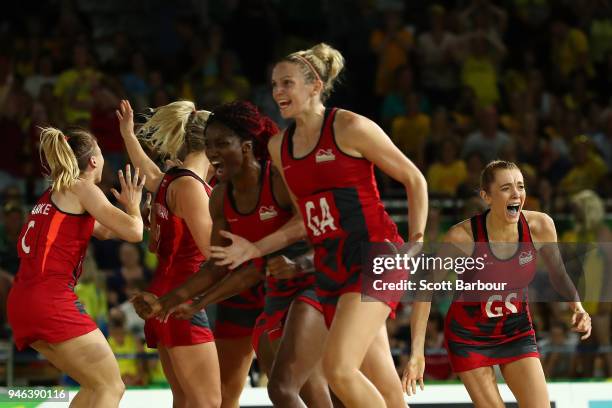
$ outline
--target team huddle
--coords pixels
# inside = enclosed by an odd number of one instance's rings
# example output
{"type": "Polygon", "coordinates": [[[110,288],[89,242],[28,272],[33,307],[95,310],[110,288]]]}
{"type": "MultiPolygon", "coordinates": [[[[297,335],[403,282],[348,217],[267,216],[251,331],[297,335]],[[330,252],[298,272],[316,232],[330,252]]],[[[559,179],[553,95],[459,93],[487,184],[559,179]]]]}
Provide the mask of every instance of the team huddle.
{"type": "MultiPolygon", "coordinates": [[[[41,196],[22,229],[18,246],[21,265],[8,299],[8,314],[17,348],[32,347],[81,385],[71,407],[117,407],[125,390],[115,358],[107,342],[74,293],[90,237],[141,242],[145,228],[149,229],[149,249],[157,255],[158,265],[149,288],[131,299],[137,313],[145,320],[146,345],[157,349],[173,398],[173,407],[237,407],[254,355],[269,379],[268,394],[275,407],[406,407],[405,397],[423,388],[425,331],[431,304],[428,298],[413,301],[411,312],[411,351],[401,379],[396,373],[384,322],[395,315],[397,301],[362,301],[363,243],[385,242],[400,245],[405,242],[382,204],[374,175],[374,166],[405,186],[409,206],[407,245],[418,249],[424,238],[428,207],[427,184],[421,172],[373,121],[349,111],[323,105],[345,63],[341,53],[324,43],[294,53],[277,62],[272,73],[272,94],[283,118],[294,120],[283,132],[250,102],[232,102],[205,112],[186,100],[156,108],[136,129],[130,102],[123,100],[116,113],[130,163],[119,174],[120,191],[111,190],[122,209],[114,206],[97,186],[105,160],[94,136],[84,131],[42,130],[41,145],[52,186],[41,196]],[[141,141],[173,165],[164,171],[144,151],[141,141]],[[143,187],[155,196],[149,214],[140,213],[143,187]],[[211,327],[205,309],[216,304],[216,323],[211,327]]],[[[497,364],[520,406],[550,407],[527,300],[518,296],[497,314],[490,314],[480,302],[463,300],[458,296],[446,316],[444,335],[450,362],[477,407],[504,407],[492,368],[497,364]]],[[[555,257],[556,232],[553,220],[544,213],[522,210],[526,195],[522,174],[514,163],[493,160],[482,172],[480,194],[490,209],[452,227],[444,239],[468,255],[476,253],[494,259],[495,270],[518,278],[518,291],[528,283],[536,262],[519,269],[519,250],[500,256],[487,242],[514,243],[544,256],[555,257]]],[[[577,298],[571,303],[573,329],[587,339],[591,330],[590,318],[577,298]]]]}

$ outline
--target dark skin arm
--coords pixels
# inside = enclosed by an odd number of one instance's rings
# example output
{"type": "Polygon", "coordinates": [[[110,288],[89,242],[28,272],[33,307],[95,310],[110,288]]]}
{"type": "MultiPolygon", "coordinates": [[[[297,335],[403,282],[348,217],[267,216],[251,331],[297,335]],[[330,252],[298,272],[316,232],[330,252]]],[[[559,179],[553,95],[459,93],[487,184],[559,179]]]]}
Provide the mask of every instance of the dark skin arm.
{"type": "MultiPolygon", "coordinates": [[[[136,311],[142,319],[146,319],[156,315],[164,316],[171,309],[181,304],[206,291],[223,278],[227,270],[225,267],[216,266],[213,262],[206,262],[201,266],[199,271],[193,275],[180,286],[174,289],[158,299],[153,295],[145,292],[134,297],[132,300],[135,306],[136,311]]],[[[223,229],[228,227],[223,214],[223,199],[225,192],[225,184],[221,184],[216,186],[211,195],[209,202],[209,207],[211,216],[213,223],[212,227],[211,240],[211,245],[227,245],[226,240],[218,233],[223,229]]]]}

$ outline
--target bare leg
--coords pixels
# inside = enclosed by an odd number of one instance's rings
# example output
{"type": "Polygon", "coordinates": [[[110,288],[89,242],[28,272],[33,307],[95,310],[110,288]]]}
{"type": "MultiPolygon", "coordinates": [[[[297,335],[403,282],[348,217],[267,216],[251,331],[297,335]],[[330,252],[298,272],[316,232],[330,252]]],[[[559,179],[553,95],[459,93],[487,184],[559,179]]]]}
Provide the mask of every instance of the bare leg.
{"type": "Polygon", "coordinates": [[[503,376],[516,399],[520,408],[550,408],[550,404],[546,382],[544,374],[540,360],[535,357],[529,357],[509,363],[500,366],[503,376]]]}
{"type": "Polygon", "coordinates": [[[186,398],[188,408],[217,408],[221,406],[221,389],[219,365],[216,347],[214,342],[210,342],[200,344],[185,346],[178,346],[166,349],[174,367],[174,371],[186,398]]]}
{"type": "MultiPolygon", "coordinates": [[[[323,356],[323,368],[327,379],[333,391],[346,407],[386,408],[385,399],[375,385],[359,370],[368,351],[384,324],[390,312],[389,306],[380,302],[362,302],[360,293],[346,293],[340,297],[333,322],[330,328],[323,356]]],[[[401,383],[398,390],[401,394],[401,383]]],[[[394,367],[392,372],[397,374],[394,367]]]]}
{"type": "Polygon", "coordinates": [[[492,367],[482,367],[467,371],[458,373],[460,378],[464,384],[474,404],[475,408],[504,408],[505,406],[501,397],[496,381],[494,371],[492,367]]]}
{"type": "Polygon", "coordinates": [[[404,408],[406,405],[399,375],[397,373],[390,349],[386,326],[382,326],[379,330],[378,334],[370,346],[362,364],[361,370],[382,395],[388,408],[396,407],[400,407],[404,408]]]}
{"type": "Polygon", "coordinates": [[[40,353],[49,361],[59,369],[65,372],[79,383],[81,388],[71,406],[78,408],[83,407],[104,408],[117,407],[126,387],[122,382],[117,362],[111,349],[106,339],[98,329],[89,333],[60,343],[51,344],[44,341],[36,341],[31,346],[40,353]]]}
{"type": "Polygon", "coordinates": [[[237,339],[217,339],[216,344],[220,367],[222,398],[222,408],[239,408],[239,399],[245,383],[252,361],[254,353],[252,347],[251,336],[237,339]]]}
{"type": "Polygon", "coordinates": [[[296,407],[332,407],[328,385],[323,374],[319,357],[324,345],[327,332],[322,314],[310,305],[304,302],[293,302],[289,310],[278,352],[275,359],[268,385],[268,393],[275,406],[291,408],[296,407]]]}
{"type": "Polygon", "coordinates": [[[160,359],[165,376],[170,386],[173,397],[173,408],[187,408],[187,401],[185,393],[176,375],[173,365],[173,363],[168,353],[168,349],[162,346],[158,346],[158,351],[160,359]]]}

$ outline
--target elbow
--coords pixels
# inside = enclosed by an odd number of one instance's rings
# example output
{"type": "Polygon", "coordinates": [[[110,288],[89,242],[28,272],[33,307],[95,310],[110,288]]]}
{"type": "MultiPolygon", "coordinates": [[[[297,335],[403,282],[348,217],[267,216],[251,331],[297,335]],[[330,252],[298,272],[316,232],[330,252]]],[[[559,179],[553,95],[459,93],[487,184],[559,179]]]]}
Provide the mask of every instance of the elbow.
{"type": "Polygon", "coordinates": [[[130,242],[131,243],[140,243],[143,239],[143,235],[142,230],[138,231],[134,231],[129,234],[129,237],[126,237],[126,241],[130,242]]]}
{"type": "Polygon", "coordinates": [[[141,221],[140,225],[135,225],[129,232],[125,238],[125,240],[131,243],[138,243],[142,241],[143,239],[143,225],[141,221]]]}
{"type": "Polygon", "coordinates": [[[409,173],[403,184],[405,185],[406,189],[410,191],[412,194],[416,194],[420,196],[427,196],[427,181],[423,174],[419,171],[409,173]]]}

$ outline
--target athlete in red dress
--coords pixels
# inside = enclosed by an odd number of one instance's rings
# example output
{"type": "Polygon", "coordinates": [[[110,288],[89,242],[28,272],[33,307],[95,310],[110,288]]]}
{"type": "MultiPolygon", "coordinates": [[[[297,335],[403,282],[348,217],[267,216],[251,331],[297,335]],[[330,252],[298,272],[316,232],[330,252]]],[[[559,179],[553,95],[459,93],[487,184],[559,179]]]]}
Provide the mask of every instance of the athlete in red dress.
{"type": "MultiPolygon", "coordinates": [[[[161,155],[182,159],[181,166],[172,168],[165,173],[146,155],[134,133],[133,113],[128,101],[122,101],[117,115],[120,121],[121,131],[130,159],[140,167],[147,176],[146,188],[156,194],[151,211],[151,234],[150,249],[158,255],[158,266],[148,291],[156,296],[160,296],[180,285],[198,270],[209,250],[212,221],[208,209],[208,200],[211,189],[204,181],[210,164],[204,150],[204,128],[209,112],[196,110],[193,103],[184,101],[172,103],[155,110],[154,114],[139,130],[152,144],[161,155]]],[[[203,310],[188,320],[171,318],[164,322],[151,318],[146,319],[145,334],[148,347],[157,347],[165,374],[171,388],[175,407],[210,406],[219,406],[221,396],[217,352],[206,314],[203,310]]],[[[137,311],[144,295],[139,295],[134,300],[137,311]]]]}
{"type": "Polygon", "coordinates": [[[227,274],[226,266],[209,264],[186,285],[161,299],[161,314],[172,312],[174,306],[191,296],[204,292],[199,301],[178,314],[188,314],[212,303],[219,302],[215,332],[220,352],[221,371],[225,390],[223,406],[232,407],[237,405],[252,355],[251,338],[261,364],[270,377],[270,389],[273,402],[281,393],[294,393],[299,400],[299,391],[310,406],[332,406],[328,388],[320,370],[316,370],[318,359],[314,357],[322,346],[326,331],[320,307],[314,292],[314,276],[310,273],[297,272],[293,260],[303,259],[311,250],[303,241],[290,244],[306,236],[300,220],[293,215],[291,200],[280,176],[266,159],[266,144],[269,137],[277,133],[278,129],[269,118],[262,116],[252,104],[243,101],[224,105],[215,110],[207,124],[206,135],[207,153],[217,168],[229,180],[215,188],[211,201],[211,212],[213,216],[213,241],[223,243],[223,237],[242,235],[253,241],[263,240],[270,235],[282,236],[283,245],[276,248],[268,248],[267,253],[275,252],[267,257],[260,256],[227,274]],[[265,305],[255,296],[267,270],[268,275],[265,279],[266,292],[265,305]],[[225,276],[212,286],[208,285],[206,278],[221,273],[225,276]],[[278,357],[273,359],[278,348],[278,357]],[[252,314],[256,310],[260,316],[252,314]]]}
{"type": "MultiPolygon", "coordinates": [[[[485,212],[458,224],[449,230],[446,241],[453,244],[462,252],[461,256],[483,257],[488,261],[484,269],[471,275],[466,272],[462,279],[507,283],[502,292],[485,292],[482,299],[466,298],[466,294],[458,293],[446,317],[445,328],[445,341],[453,370],[458,373],[476,407],[504,407],[496,382],[492,365],[499,365],[505,380],[521,406],[550,407],[544,374],[541,366],[527,300],[527,288],[536,271],[536,258],[539,251],[548,265],[554,264],[557,237],[553,220],[544,213],[522,210],[526,195],[522,174],[513,162],[495,161],[487,165],[481,176],[481,196],[491,208],[485,212]]],[[[574,312],[572,320],[574,331],[584,333],[582,340],[590,336],[591,322],[580,301],[569,303],[574,312]]]]}
{"type": "Polygon", "coordinates": [[[51,188],[44,192],[32,210],[19,237],[18,246],[20,266],[8,298],[8,317],[18,349],[31,346],[59,369],[64,371],[82,386],[72,402],[73,406],[117,407],[125,388],[116,361],[107,341],[94,322],[86,313],[73,290],[78,280],[89,241],[92,235],[100,239],[118,238],[133,242],[142,240],[143,226],[139,209],[144,179],[138,184],[138,168],[133,178],[128,164],[125,175],[119,171],[121,193],[112,190],[119,203],[123,205],[126,213],[114,207],[96,185],[101,179],[104,159],[94,136],[84,131],[75,131],[65,134],[56,129],[46,128],[41,131],[41,148],[50,171],[51,188]]]}
{"type": "MultiPolygon", "coordinates": [[[[329,333],[323,352],[323,367],[333,391],[347,407],[404,407],[402,388],[391,357],[384,320],[393,312],[394,304],[374,301],[361,302],[362,243],[387,241],[402,242],[396,227],[385,211],[376,186],[373,169],[374,165],[406,186],[409,208],[410,242],[422,241],[428,205],[425,179],[416,166],[400,152],[376,124],[364,117],[345,110],[326,108],[323,104],[344,64],[343,56],[336,50],[323,43],[308,50],[296,52],[282,59],[274,68],[272,78],[273,96],[284,118],[295,120],[295,124],[282,134],[271,139],[268,148],[273,161],[283,176],[300,212],[310,239],[314,245],[317,293],[323,306],[329,333]]],[[[424,336],[429,306],[427,302],[417,302],[413,314],[413,354],[411,360],[411,385],[422,379],[424,368],[424,336]]],[[[253,251],[236,244],[234,249],[228,250],[227,260],[242,260],[253,251]]]]}

